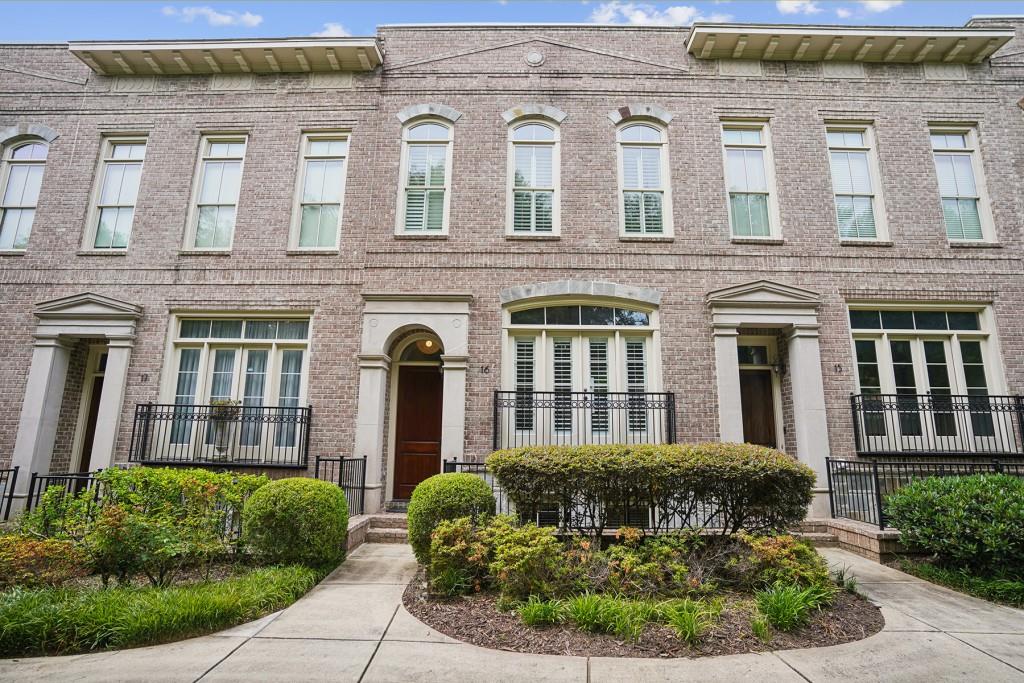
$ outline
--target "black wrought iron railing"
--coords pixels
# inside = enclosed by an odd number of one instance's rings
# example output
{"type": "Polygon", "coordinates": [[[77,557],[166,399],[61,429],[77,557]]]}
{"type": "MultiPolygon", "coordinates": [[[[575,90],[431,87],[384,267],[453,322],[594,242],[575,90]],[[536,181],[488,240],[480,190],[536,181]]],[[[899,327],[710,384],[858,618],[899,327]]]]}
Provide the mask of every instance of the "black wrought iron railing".
{"type": "Polygon", "coordinates": [[[0,469],[0,519],[5,521],[10,518],[19,469],[18,465],[11,468],[0,469]]]}
{"type": "Polygon", "coordinates": [[[670,392],[617,392],[505,391],[499,390],[493,394],[493,449],[546,445],[629,444],[659,444],[675,442],[675,395],[670,392]]]}
{"type": "Polygon", "coordinates": [[[359,458],[325,457],[315,456],[315,478],[337,484],[344,491],[348,504],[350,516],[363,514],[365,509],[366,466],[367,462],[366,456],[359,458]]]}
{"type": "Polygon", "coordinates": [[[963,395],[930,394],[851,394],[851,399],[856,453],[871,456],[909,454],[943,456],[955,455],[1024,456],[1024,399],[1019,396],[963,395]]]}
{"type": "Polygon", "coordinates": [[[307,465],[312,411],[311,407],[284,407],[229,405],[186,405],[146,403],[136,405],[129,461],[155,465],[214,465],[303,468],[307,465]]]}
{"type": "Polygon", "coordinates": [[[832,517],[850,519],[885,528],[889,525],[885,511],[886,497],[915,480],[931,477],[951,477],[998,473],[1024,477],[1024,461],[1005,462],[998,460],[985,461],[979,460],[959,462],[920,461],[904,458],[897,458],[853,460],[826,458],[826,464],[832,517]]]}

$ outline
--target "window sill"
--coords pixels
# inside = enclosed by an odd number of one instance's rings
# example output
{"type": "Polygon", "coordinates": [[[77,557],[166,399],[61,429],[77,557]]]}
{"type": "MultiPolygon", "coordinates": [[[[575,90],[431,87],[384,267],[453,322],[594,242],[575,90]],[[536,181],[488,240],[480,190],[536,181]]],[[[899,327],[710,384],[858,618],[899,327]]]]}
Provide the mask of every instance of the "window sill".
{"type": "Polygon", "coordinates": [[[327,256],[340,254],[339,249],[307,249],[295,248],[295,249],[286,249],[286,255],[293,256],[327,256]]]}
{"type": "Polygon", "coordinates": [[[124,249],[112,249],[108,250],[88,249],[77,250],[76,255],[81,256],[127,256],[127,248],[124,249]]]}
{"type": "Polygon", "coordinates": [[[546,241],[556,241],[560,239],[560,235],[558,234],[521,233],[506,233],[504,237],[507,240],[523,240],[530,241],[535,240],[546,241]]]}
{"type": "Polygon", "coordinates": [[[950,240],[948,243],[951,248],[982,249],[999,249],[1004,246],[1000,243],[981,240],[975,241],[950,240]]]}
{"type": "Polygon", "coordinates": [[[865,247],[891,247],[895,245],[891,240],[877,240],[865,239],[861,240],[851,239],[840,239],[839,243],[842,246],[865,247]]]}
{"type": "Polygon", "coordinates": [[[784,239],[780,237],[739,237],[733,236],[729,240],[735,244],[753,244],[776,245],[781,245],[785,243],[784,239]]]}
{"type": "Polygon", "coordinates": [[[231,250],[212,250],[190,249],[183,249],[179,251],[179,256],[214,256],[227,257],[231,255],[231,250]]]}
{"type": "Polygon", "coordinates": [[[27,252],[27,250],[17,250],[12,249],[8,250],[0,250],[0,257],[9,256],[24,256],[27,252]]]}
{"type": "Polygon", "coordinates": [[[438,234],[428,234],[406,233],[395,233],[394,238],[402,240],[448,240],[448,233],[438,234]]]}
{"type": "Polygon", "coordinates": [[[667,235],[646,235],[620,234],[618,238],[620,242],[644,242],[665,243],[674,241],[674,237],[667,235]]]}

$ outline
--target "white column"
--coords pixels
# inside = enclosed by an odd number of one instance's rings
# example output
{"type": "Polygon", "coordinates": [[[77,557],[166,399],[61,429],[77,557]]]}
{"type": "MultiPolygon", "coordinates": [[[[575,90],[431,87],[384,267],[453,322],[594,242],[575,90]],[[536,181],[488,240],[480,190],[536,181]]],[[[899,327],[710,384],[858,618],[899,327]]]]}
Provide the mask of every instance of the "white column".
{"type": "Polygon", "coordinates": [[[380,510],[384,499],[382,485],[381,467],[383,450],[385,403],[390,365],[390,358],[385,355],[363,355],[358,356],[360,370],[357,419],[353,457],[366,457],[366,486],[364,508],[366,513],[374,513],[380,510]]]}
{"type": "Polygon", "coordinates": [[[441,454],[442,460],[457,458],[461,460],[464,452],[465,424],[465,403],[466,375],[468,356],[442,355],[443,387],[441,454]]]}
{"type": "Polygon", "coordinates": [[[23,499],[27,494],[31,473],[36,472],[45,473],[49,472],[71,351],[71,346],[55,336],[37,336],[28,375],[12,460],[12,465],[20,467],[15,496],[23,499]]]}
{"type": "Polygon", "coordinates": [[[810,466],[817,473],[817,482],[809,516],[813,518],[828,518],[829,512],[825,458],[829,456],[828,426],[826,414],[819,343],[818,324],[798,324],[793,327],[788,340],[789,372],[791,379],[795,439],[798,459],[810,466]]]}
{"type": "Polygon", "coordinates": [[[744,442],[744,436],[739,374],[739,368],[737,344],[738,330],[736,326],[715,324],[714,329],[716,373],[718,401],[720,440],[724,442],[744,442]]]}
{"type": "Polygon", "coordinates": [[[129,364],[135,337],[108,337],[107,359],[104,375],[104,380],[98,408],[95,433],[92,450],[91,463],[92,469],[108,468],[114,464],[116,442],[123,405],[129,364]]]}

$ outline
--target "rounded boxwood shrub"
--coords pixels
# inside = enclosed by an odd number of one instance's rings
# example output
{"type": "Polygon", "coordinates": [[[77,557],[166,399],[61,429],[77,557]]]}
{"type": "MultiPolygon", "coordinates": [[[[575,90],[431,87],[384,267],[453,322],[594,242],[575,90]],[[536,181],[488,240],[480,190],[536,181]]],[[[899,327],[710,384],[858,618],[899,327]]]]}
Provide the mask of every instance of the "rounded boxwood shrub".
{"type": "Polygon", "coordinates": [[[693,445],[603,445],[530,447],[497,451],[486,462],[519,512],[531,518],[544,508],[559,507],[562,518],[560,524],[570,530],[600,535],[616,516],[655,509],[663,531],[671,523],[677,527],[721,529],[722,533],[782,531],[803,520],[813,496],[815,471],[780,451],[750,444],[708,443],[693,445]]]}
{"type": "Polygon", "coordinates": [[[290,478],[275,481],[257,490],[247,501],[243,510],[243,531],[245,543],[259,560],[272,564],[301,564],[312,567],[335,566],[345,555],[348,519],[348,506],[343,490],[335,484],[310,478],[290,478]]]}
{"type": "Polygon", "coordinates": [[[1002,475],[988,474],[963,477],[929,478],[914,481],[888,497],[885,510],[891,525],[900,530],[904,542],[935,555],[942,564],[986,574],[1009,573],[1024,576],[1024,478],[1002,475]]]}
{"type": "Polygon", "coordinates": [[[429,566],[431,535],[440,521],[480,515],[493,515],[495,510],[495,498],[490,486],[479,476],[469,473],[447,473],[432,476],[418,484],[412,493],[407,511],[409,540],[418,562],[429,566]]]}

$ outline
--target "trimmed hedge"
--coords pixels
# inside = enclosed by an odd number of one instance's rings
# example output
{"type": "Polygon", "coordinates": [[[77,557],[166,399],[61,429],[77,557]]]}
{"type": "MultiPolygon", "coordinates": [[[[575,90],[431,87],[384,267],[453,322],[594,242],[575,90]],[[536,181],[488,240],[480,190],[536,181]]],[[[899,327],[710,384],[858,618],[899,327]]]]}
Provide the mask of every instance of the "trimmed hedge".
{"type": "Polygon", "coordinates": [[[493,515],[495,511],[494,495],[489,485],[479,476],[469,473],[445,473],[429,477],[416,486],[411,496],[407,511],[409,542],[418,561],[425,566],[430,564],[431,535],[440,521],[480,515],[493,515]]]}
{"type": "Polygon", "coordinates": [[[935,554],[940,563],[950,567],[966,569],[982,576],[1007,574],[1024,579],[1024,478],[1005,475],[986,474],[962,477],[930,478],[914,481],[887,498],[886,513],[892,526],[900,530],[903,542],[935,554]]]}
{"type": "Polygon", "coordinates": [[[562,528],[600,536],[613,515],[655,508],[661,531],[671,526],[694,529],[717,528],[723,533],[782,531],[803,520],[812,498],[816,477],[813,469],[776,450],[749,444],[711,443],[695,445],[610,445],[530,447],[493,452],[486,463],[520,513],[531,517],[543,509],[559,508],[562,528]]]}
{"type": "Polygon", "coordinates": [[[345,557],[348,520],[348,506],[343,490],[335,484],[310,478],[289,478],[274,481],[258,490],[247,502],[243,511],[243,526],[244,540],[257,558],[269,564],[301,564],[312,567],[334,567],[345,557]]]}

